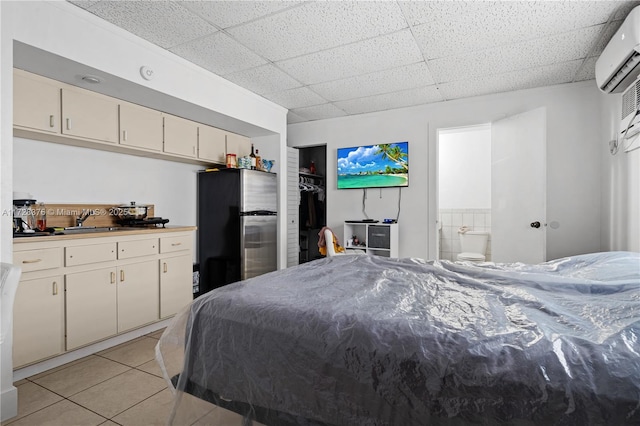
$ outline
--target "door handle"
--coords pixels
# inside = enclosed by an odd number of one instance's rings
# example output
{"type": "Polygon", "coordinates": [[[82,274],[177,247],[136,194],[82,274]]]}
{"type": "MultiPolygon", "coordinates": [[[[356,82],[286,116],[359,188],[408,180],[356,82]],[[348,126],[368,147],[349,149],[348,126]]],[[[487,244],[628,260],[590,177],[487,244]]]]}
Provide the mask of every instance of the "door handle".
{"type": "Polygon", "coordinates": [[[539,221],[534,221],[536,222],[533,222],[529,225],[533,228],[540,228],[541,224],[539,221]]]}

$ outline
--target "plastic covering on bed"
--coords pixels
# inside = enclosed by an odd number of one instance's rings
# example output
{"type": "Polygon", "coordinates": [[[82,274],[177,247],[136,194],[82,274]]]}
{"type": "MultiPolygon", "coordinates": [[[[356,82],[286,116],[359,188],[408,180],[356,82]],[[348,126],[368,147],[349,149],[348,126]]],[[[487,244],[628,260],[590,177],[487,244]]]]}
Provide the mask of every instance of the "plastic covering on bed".
{"type": "Polygon", "coordinates": [[[606,252],[565,258],[536,265],[483,263],[477,264],[361,256],[344,256],[322,259],[219,288],[199,298],[173,320],[158,343],[156,353],[166,379],[176,387],[171,424],[243,425],[252,424],[283,425],[551,425],[609,425],[640,424],[640,253],[606,252]]]}

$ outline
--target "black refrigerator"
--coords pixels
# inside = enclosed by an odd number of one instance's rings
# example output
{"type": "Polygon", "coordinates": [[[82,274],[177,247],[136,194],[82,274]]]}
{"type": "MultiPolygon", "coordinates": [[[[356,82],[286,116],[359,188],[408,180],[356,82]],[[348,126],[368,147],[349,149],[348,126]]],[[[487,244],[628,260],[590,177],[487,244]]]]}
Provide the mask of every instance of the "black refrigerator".
{"type": "Polygon", "coordinates": [[[200,294],[230,283],[254,277],[277,269],[277,176],[273,173],[244,169],[222,169],[218,171],[198,172],[198,215],[197,219],[198,253],[200,273],[200,294]]]}

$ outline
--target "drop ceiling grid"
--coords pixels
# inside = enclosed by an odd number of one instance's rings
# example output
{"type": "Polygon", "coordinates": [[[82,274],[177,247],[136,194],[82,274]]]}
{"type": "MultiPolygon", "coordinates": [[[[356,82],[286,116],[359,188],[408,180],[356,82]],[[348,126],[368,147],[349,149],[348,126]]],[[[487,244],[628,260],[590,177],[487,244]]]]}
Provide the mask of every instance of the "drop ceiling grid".
{"type": "Polygon", "coordinates": [[[296,6],[301,5],[303,1],[196,1],[181,1],[180,5],[199,15],[203,18],[223,29],[242,24],[296,6]]]}
{"type": "Polygon", "coordinates": [[[428,65],[437,83],[441,83],[487,75],[500,74],[511,71],[522,70],[586,57],[591,47],[596,41],[600,31],[604,25],[589,27],[561,34],[484,50],[470,54],[443,58],[429,61],[428,65]]]}
{"type": "Polygon", "coordinates": [[[238,41],[272,61],[280,61],[336,47],[400,30],[408,27],[399,7],[396,2],[329,2],[323,3],[311,2],[298,7],[281,12],[228,30],[238,41]]]}
{"type": "Polygon", "coordinates": [[[174,1],[130,2],[77,0],[73,3],[202,67],[285,107],[295,109],[287,116],[290,123],[407,106],[416,102],[427,103],[594,78],[594,61],[628,14],[640,1],[455,1],[315,2],[297,1],[174,1]]]}
{"type": "Polygon", "coordinates": [[[324,82],[392,68],[421,61],[423,58],[408,28],[399,32],[370,39],[278,62],[276,64],[293,77],[305,84],[311,84],[324,82]]]}
{"type": "Polygon", "coordinates": [[[577,71],[583,60],[575,60],[559,64],[553,64],[540,67],[509,72],[501,74],[484,76],[440,84],[438,87],[444,99],[449,100],[511,91],[571,82],[574,75],[577,71]]]}
{"type": "Polygon", "coordinates": [[[222,76],[245,69],[251,68],[266,64],[268,62],[221,31],[216,33],[178,46],[168,50],[214,73],[222,76]]]}
{"type": "Polygon", "coordinates": [[[346,100],[404,90],[406,89],[424,86],[433,85],[434,81],[424,61],[417,63],[367,74],[363,74],[343,79],[337,80],[311,85],[310,88],[329,101],[335,101],[346,100]]]}
{"type": "Polygon", "coordinates": [[[218,31],[215,27],[205,20],[174,2],[159,1],[155,2],[120,1],[100,1],[89,6],[90,12],[150,42],[167,49],[218,31]]]}

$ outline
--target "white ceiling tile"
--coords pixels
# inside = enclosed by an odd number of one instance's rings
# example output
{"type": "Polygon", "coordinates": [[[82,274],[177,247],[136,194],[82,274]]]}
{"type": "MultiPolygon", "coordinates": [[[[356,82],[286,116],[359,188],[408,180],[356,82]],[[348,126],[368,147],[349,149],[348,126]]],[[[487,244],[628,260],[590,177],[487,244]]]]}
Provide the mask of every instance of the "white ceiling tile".
{"type": "Polygon", "coordinates": [[[264,97],[284,107],[289,109],[305,107],[319,105],[327,102],[328,101],[307,87],[301,87],[279,92],[266,94],[264,97]]]}
{"type": "Polygon", "coordinates": [[[419,45],[427,59],[441,58],[538,38],[555,34],[560,34],[580,28],[606,23],[609,16],[615,8],[615,2],[598,2],[586,9],[580,2],[501,2],[476,14],[461,14],[449,20],[438,19],[425,24],[416,26],[413,30],[419,45]]]}
{"type": "Polygon", "coordinates": [[[591,57],[586,59],[575,75],[575,81],[582,81],[586,80],[595,79],[595,64],[598,57],[591,57]]]}
{"type": "Polygon", "coordinates": [[[287,115],[287,122],[288,124],[292,124],[302,122],[308,121],[308,120],[290,111],[289,111],[287,115]]]}
{"type": "Polygon", "coordinates": [[[552,85],[571,82],[575,74],[582,62],[580,59],[559,64],[553,64],[547,66],[488,76],[478,77],[466,80],[457,81],[438,85],[440,91],[444,99],[448,100],[483,95],[552,85]]]}
{"type": "Polygon", "coordinates": [[[345,100],[398,91],[410,88],[426,86],[434,84],[432,77],[424,62],[418,63],[391,69],[318,84],[310,86],[313,90],[328,100],[333,101],[345,100]]]}
{"type": "Polygon", "coordinates": [[[71,3],[84,9],[86,9],[99,2],[101,0],[66,0],[71,3]]]}
{"type": "Polygon", "coordinates": [[[212,35],[185,43],[170,49],[174,53],[208,70],[220,75],[224,75],[244,69],[250,68],[265,64],[266,61],[222,32],[219,32],[212,35]]]}
{"type": "Polygon", "coordinates": [[[292,109],[291,112],[297,116],[304,118],[306,120],[313,120],[333,118],[345,116],[347,115],[344,111],[332,104],[328,103],[321,105],[306,107],[292,109]]]}
{"type": "Polygon", "coordinates": [[[161,1],[101,1],[88,8],[90,12],[138,36],[164,48],[169,48],[199,37],[214,33],[217,29],[201,18],[175,2],[161,1]]]}
{"type": "Polygon", "coordinates": [[[225,75],[225,78],[258,94],[270,93],[299,87],[302,85],[287,74],[276,67],[272,64],[267,64],[258,67],[239,71],[225,75]]]}
{"type": "Polygon", "coordinates": [[[220,1],[203,0],[199,1],[182,1],[181,4],[216,25],[222,28],[226,28],[256,19],[302,3],[301,1],[220,1]]]}
{"type": "Polygon", "coordinates": [[[486,9],[494,6],[499,2],[487,1],[400,1],[399,3],[405,14],[410,25],[415,25],[442,20],[448,22],[453,21],[464,15],[470,15],[474,16],[486,9]]]}
{"type": "Polygon", "coordinates": [[[349,114],[357,114],[405,107],[442,101],[443,99],[435,85],[414,89],[357,99],[335,102],[335,104],[349,114]]]}
{"type": "Polygon", "coordinates": [[[227,30],[231,35],[254,51],[260,51],[267,58],[274,61],[290,58],[389,33],[408,27],[399,7],[396,2],[377,2],[332,1],[328,2],[312,2],[227,30]]]}
{"type": "Polygon", "coordinates": [[[404,30],[399,32],[366,40],[279,62],[278,66],[295,78],[307,85],[350,77],[419,62],[424,60],[409,30],[404,30]]]}
{"type": "Polygon", "coordinates": [[[517,70],[537,67],[586,57],[596,40],[603,25],[576,30],[571,32],[494,48],[459,56],[438,59],[431,61],[427,64],[436,82],[440,83],[458,80],[463,80],[479,76],[504,73],[517,70]]]}

